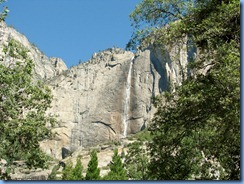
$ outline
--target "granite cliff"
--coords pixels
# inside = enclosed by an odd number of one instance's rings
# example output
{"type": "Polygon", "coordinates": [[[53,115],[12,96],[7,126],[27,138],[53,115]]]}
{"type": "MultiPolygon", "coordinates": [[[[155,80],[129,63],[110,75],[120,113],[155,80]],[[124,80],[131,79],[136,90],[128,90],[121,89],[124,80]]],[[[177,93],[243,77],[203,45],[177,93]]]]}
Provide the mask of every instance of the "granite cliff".
{"type": "Polygon", "coordinates": [[[5,24],[0,24],[0,44],[1,60],[7,64],[8,60],[1,51],[3,46],[7,44],[10,39],[14,39],[20,42],[30,51],[29,54],[35,63],[35,77],[44,81],[50,88],[54,97],[51,109],[47,112],[57,115],[60,124],[52,130],[58,133],[55,139],[41,142],[41,148],[47,153],[56,158],[61,159],[66,151],[73,151],[79,148],[92,146],[104,142],[123,139],[128,135],[136,133],[147,127],[151,120],[155,111],[152,102],[153,98],[157,95],[168,89],[180,85],[187,74],[186,66],[188,55],[186,44],[184,39],[182,44],[173,45],[162,48],[150,47],[140,50],[135,53],[118,48],[111,48],[98,53],[94,53],[90,60],[68,69],[63,61],[59,58],[48,58],[23,35],[19,33],[14,29],[9,27],[5,24]]]}

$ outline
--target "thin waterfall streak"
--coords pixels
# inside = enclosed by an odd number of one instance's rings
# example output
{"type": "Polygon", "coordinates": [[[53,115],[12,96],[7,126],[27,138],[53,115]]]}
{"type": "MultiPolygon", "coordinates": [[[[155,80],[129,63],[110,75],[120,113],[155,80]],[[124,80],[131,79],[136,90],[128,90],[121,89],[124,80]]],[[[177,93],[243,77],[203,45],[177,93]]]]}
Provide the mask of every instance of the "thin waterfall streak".
{"type": "Polygon", "coordinates": [[[125,96],[125,100],[123,116],[123,120],[124,128],[123,137],[126,137],[127,135],[128,124],[129,118],[129,114],[130,100],[131,84],[131,74],[133,62],[134,57],[132,57],[130,64],[130,65],[129,69],[126,83],[125,96]]]}

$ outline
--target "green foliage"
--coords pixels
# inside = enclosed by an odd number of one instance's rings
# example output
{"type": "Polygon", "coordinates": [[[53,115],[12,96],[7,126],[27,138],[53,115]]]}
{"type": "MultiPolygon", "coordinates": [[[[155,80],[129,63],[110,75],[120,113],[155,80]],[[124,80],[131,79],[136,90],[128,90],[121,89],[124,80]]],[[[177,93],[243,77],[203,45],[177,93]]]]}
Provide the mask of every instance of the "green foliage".
{"type": "Polygon", "coordinates": [[[125,166],[127,171],[127,175],[128,175],[130,179],[137,180],[144,180],[148,179],[148,164],[149,160],[147,152],[145,148],[145,146],[142,141],[137,141],[128,145],[128,154],[126,154],[125,159],[125,166]]]}
{"type": "Polygon", "coordinates": [[[15,160],[25,160],[29,168],[30,167],[39,167],[43,168],[46,167],[47,156],[40,150],[39,141],[52,137],[51,128],[47,128],[47,124],[53,126],[56,121],[54,117],[46,115],[46,111],[50,106],[52,98],[51,92],[41,81],[33,81],[32,71],[34,66],[32,60],[29,59],[27,53],[29,51],[18,42],[12,39],[7,46],[4,47],[5,58],[11,59],[7,62],[7,66],[0,63],[0,100],[1,98],[0,107],[0,143],[1,141],[0,153],[1,157],[7,160],[8,164],[11,164],[15,160]]]}
{"type": "Polygon", "coordinates": [[[156,35],[153,33],[157,32],[157,37],[158,35],[158,29],[168,24],[177,20],[182,20],[188,11],[192,8],[194,4],[193,0],[184,1],[180,0],[143,0],[142,2],[137,5],[135,9],[130,15],[130,17],[134,31],[130,40],[128,44],[127,43],[127,48],[130,49],[135,50],[137,46],[142,44],[146,40],[149,42],[151,42],[148,38],[149,35],[156,35]]]}
{"type": "Polygon", "coordinates": [[[111,140],[105,143],[111,146],[117,146],[121,145],[121,142],[116,140],[111,140]]]}
{"type": "MultiPolygon", "coordinates": [[[[5,19],[9,11],[8,8],[9,7],[3,6],[3,9],[0,14],[0,22],[5,21],[5,19]]],[[[0,4],[2,4],[7,1],[5,0],[0,0],[0,4]]]]}
{"type": "Polygon", "coordinates": [[[67,162],[64,169],[63,168],[62,176],[62,180],[71,180],[73,176],[72,175],[73,168],[73,164],[70,160],[69,162],[67,162]]]}
{"type": "Polygon", "coordinates": [[[80,157],[78,157],[76,163],[76,164],[73,170],[72,171],[72,178],[71,176],[70,180],[84,180],[84,178],[82,174],[83,170],[83,168],[80,157]]]}
{"type": "MultiPolygon", "coordinates": [[[[155,136],[150,146],[150,150],[152,159],[150,164],[151,170],[156,178],[165,179],[187,179],[193,174],[198,175],[202,158],[201,151],[203,151],[209,158],[213,156],[221,165],[225,170],[226,173],[219,177],[222,179],[238,179],[240,172],[240,99],[239,58],[232,53],[238,53],[238,51],[230,46],[227,49],[224,44],[226,54],[221,53],[215,61],[219,59],[221,63],[216,63],[206,75],[198,75],[196,79],[188,79],[178,90],[177,99],[173,98],[165,105],[158,106],[158,111],[155,115],[154,122],[151,127],[152,133],[155,136]],[[161,151],[160,157],[156,154],[161,151]],[[165,171],[161,169],[166,167],[165,171]],[[221,62],[225,61],[225,65],[221,62]],[[160,174],[155,176],[155,173],[160,174]],[[192,158],[195,159],[193,163],[192,158]]],[[[206,179],[207,172],[212,166],[210,165],[204,172],[206,176],[202,175],[201,179],[206,179]]]]}
{"type": "Polygon", "coordinates": [[[69,161],[66,165],[64,170],[63,171],[62,180],[84,180],[84,178],[82,174],[83,170],[83,168],[80,157],[78,157],[76,161],[76,164],[74,168],[73,169],[73,165],[71,161],[69,161]]]}
{"type": "Polygon", "coordinates": [[[121,158],[118,154],[118,149],[115,149],[114,152],[114,154],[112,158],[112,162],[110,164],[110,170],[108,174],[109,175],[104,176],[103,179],[104,180],[128,180],[128,178],[126,174],[126,169],[125,171],[124,166],[121,160],[121,158]]]}
{"type": "Polygon", "coordinates": [[[101,179],[100,176],[100,169],[98,167],[98,163],[97,152],[94,150],[93,150],[90,155],[91,158],[88,164],[88,166],[85,179],[88,180],[97,180],[101,179]]]}
{"type": "Polygon", "coordinates": [[[149,130],[148,132],[148,129],[144,129],[144,130],[137,133],[133,136],[133,138],[139,141],[143,141],[141,142],[146,141],[151,141],[152,140],[152,136],[149,130]]]}
{"type": "Polygon", "coordinates": [[[192,59],[191,68],[192,74],[173,94],[165,93],[164,97],[156,98],[155,103],[157,111],[154,117],[153,122],[149,129],[153,137],[152,142],[149,143],[148,150],[150,153],[150,159],[148,167],[149,171],[148,173],[149,179],[161,179],[165,180],[180,179],[222,179],[235,180],[240,179],[240,2],[236,0],[228,1],[209,0],[205,1],[196,1],[194,7],[188,6],[188,9],[180,8],[178,12],[185,12],[180,21],[172,22],[168,21],[168,26],[162,27],[159,24],[166,25],[162,21],[163,15],[158,16],[156,4],[165,8],[169,13],[171,9],[164,6],[164,1],[152,0],[144,0],[132,15],[137,26],[141,23],[150,23],[150,27],[152,31],[140,38],[132,38],[135,44],[144,42],[153,43],[158,46],[166,44],[179,43],[181,39],[187,36],[191,47],[197,47],[197,57],[192,59]]]}

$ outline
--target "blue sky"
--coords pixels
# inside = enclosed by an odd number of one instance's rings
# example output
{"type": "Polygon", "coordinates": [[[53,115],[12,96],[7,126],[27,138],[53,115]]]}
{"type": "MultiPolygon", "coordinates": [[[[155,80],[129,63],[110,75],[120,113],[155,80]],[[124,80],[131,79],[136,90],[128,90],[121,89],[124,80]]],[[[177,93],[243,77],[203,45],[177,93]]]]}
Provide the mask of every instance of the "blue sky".
{"type": "Polygon", "coordinates": [[[113,47],[119,47],[124,48],[132,33],[132,28],[130,25],[129,14],[133,11],[135,7],[141,0],[8,0],[5,4],[10,10],[8,17],[6,19],[7,24],[12,26],[27,37],[31,43],[33,43],[49,57],[53,56],[62,58],[64,60],[68,67],[78,64],[79,60],[86,61],[91,57],[93,53],[113,47]]]}

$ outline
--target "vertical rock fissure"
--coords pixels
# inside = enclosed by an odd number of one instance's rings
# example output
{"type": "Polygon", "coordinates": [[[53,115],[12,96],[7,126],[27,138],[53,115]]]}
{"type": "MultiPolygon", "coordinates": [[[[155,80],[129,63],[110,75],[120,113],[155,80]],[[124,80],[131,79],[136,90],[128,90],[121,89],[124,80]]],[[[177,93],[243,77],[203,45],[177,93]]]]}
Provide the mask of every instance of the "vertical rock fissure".
{"type": "Polygon", "coordinates": [[[134,57],[132,57],[129,68],[126,84],[125,93],[125,99],[123,115],[123,120],[124,128],[123,137],[126,137],[127,135],[128,123],[129,119],[130,101],[131,85],[131,74],[132,68],[134,57]]]}

